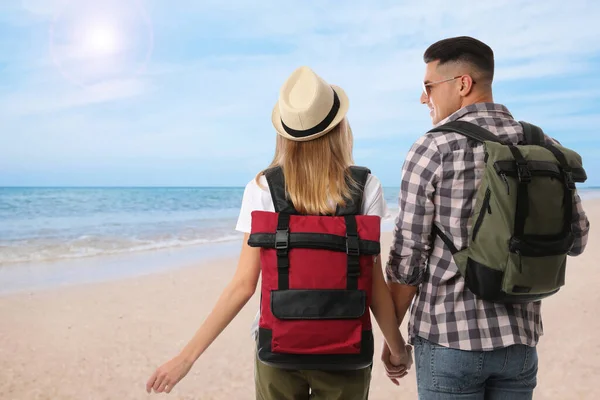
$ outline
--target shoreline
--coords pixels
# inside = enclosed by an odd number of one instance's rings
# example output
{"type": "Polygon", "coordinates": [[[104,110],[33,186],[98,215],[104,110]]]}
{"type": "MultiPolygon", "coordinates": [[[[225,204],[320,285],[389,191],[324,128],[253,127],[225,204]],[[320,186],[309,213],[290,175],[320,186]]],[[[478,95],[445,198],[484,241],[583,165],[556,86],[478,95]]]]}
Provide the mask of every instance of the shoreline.
{"type": "Polygon", "coordinates": [[[0,266],[0,296],[42,290],[55,289],[86,284],[118,281],[124,279],[133,278],[163,273],[213,261],[218,261],[238,257],[241,241],[228,241],[177,248],[143,251],[132,253],[112,254],[100,256],[42,262],[20,263],[0,266]]]}

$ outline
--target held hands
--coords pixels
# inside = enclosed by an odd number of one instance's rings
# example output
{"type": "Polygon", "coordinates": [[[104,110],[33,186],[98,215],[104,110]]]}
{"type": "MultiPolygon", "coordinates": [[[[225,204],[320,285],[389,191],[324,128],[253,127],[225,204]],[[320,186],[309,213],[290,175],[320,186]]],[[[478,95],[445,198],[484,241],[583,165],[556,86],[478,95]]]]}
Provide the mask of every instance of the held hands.
{"type": "Polygon", "coordinates": [[[387,343],[384,340],[381,359],[385,365],[386,374],[395,385],[399,386],[399,379],[400,379],[407,375],[413,363],[412,350],[412,346],[406,344],[404,351],[400,354],[392,355],[387,343]]]}
{"type": "Polygon", "coordinates": [[[146,389],[149,394],[153,388],[155,393],[161,393],[163,392],[170,393],[173,388],[181,379],[187,375],[193,364],[193,363],[181,355],[178,355],[158,368],[147,382],[146,389]]]}

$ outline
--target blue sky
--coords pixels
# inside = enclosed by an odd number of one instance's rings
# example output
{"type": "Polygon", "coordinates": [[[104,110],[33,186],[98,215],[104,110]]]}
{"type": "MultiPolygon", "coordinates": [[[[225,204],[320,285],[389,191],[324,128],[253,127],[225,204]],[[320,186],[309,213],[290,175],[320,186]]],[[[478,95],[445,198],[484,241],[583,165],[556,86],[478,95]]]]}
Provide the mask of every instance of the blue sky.
{"type": "Polygon", "coordinates": [[[418,102],[424,70],[421,54],[430,43],[449,36],[472,35],[492,46],[496,57],[495,100],[508,106],[515,118],[531,121],[583,156],[589,179],[587,185],[600,185],[600,54],[600,5],[591,1],[519,1],[428,1],[423,3],[390,1],[199,1],[121,0],[117,1],[15,0],[0,2],[0,185],[46,186],[145,185],[213,185],[242,186],[271,160],[275,136],[269,118],[283,80],[299,65],[309,65],[325,79],[344,88],[351,99],[349,117],[355,136],[355,162],[370,167],[386,186],[399,185],[402,162],[411,143],[431,126],[428,110],[418,102]]]}

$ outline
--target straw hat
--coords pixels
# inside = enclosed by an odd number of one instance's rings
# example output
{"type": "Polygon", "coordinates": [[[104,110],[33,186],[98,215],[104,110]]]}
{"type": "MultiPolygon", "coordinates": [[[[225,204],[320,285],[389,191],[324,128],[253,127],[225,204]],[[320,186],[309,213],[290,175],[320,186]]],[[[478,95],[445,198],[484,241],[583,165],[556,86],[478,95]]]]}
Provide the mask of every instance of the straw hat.
{"type": "Polygon", "coordinates": [[[326,134],[342,121],[348,111],[349,103],[348,97],[340,87],[328,84],[308,67],[303,66],[295,70],[281,87],[278,100],[272,112],[272,122],[278,134],[290,140],[297,141],[306,141],[318,138],[326,134]]]}

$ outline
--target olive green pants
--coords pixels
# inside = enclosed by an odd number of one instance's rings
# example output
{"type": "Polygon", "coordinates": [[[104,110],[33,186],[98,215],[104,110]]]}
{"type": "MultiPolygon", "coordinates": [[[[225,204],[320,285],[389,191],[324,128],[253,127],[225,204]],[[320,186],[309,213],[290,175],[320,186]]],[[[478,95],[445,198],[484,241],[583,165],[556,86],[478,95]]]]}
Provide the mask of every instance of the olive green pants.
{"type": "Polygon", "coordinates": [[[371,367],[359,370],[347,371],[294,370],[280,369],[263,364],[255,356],[255,378],[256,400],[367,400],[368,396],[371,377],[371,367]]]}

